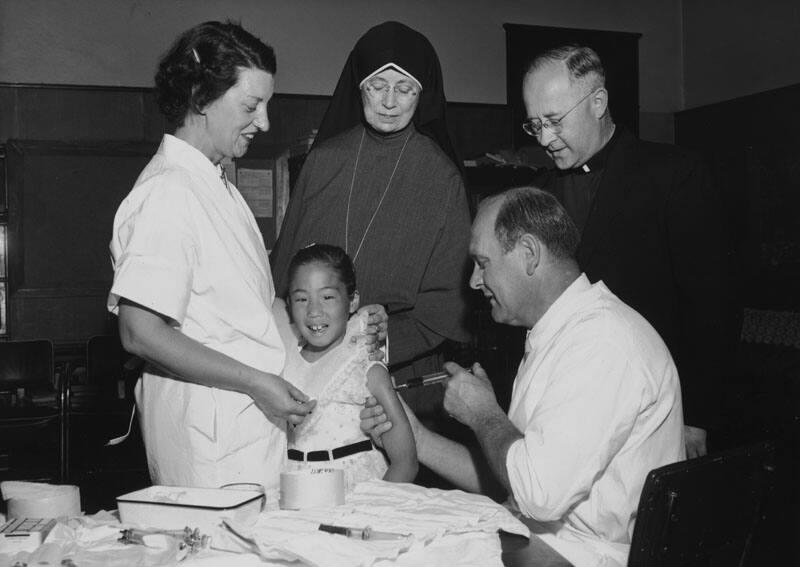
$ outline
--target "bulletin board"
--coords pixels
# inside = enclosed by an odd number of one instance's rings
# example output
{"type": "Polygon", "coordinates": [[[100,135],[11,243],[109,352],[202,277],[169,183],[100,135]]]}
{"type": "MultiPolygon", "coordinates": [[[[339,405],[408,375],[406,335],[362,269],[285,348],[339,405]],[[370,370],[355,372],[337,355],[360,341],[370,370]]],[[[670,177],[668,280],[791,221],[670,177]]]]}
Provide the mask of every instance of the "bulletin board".
{"type": "Polygon", "coordinates": [[[270,147],[255,147],[245,156],[223,164],[229,179],[233,181],[252,211],[264,239],[265,246],[270,252],[277,239],[289,200],[289,178],[288,151],[279,151],[270,147]]]}

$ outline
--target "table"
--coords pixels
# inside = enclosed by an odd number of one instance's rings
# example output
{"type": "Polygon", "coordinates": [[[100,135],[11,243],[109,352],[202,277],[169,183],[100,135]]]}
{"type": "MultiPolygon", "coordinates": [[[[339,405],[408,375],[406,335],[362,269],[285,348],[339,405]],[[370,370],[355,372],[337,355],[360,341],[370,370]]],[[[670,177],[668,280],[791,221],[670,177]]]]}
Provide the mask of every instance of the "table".
{"type": "MultiPolygon", "coordinates": [[[[478,565],[501,560],[506,567],[566,567],[569,562],[537,535],[541,526],[508,510],[487,497],[453,490],[432,489],[406,483],[396,483],[374,480],[359,484],[350,496],[346,510],[268,510],[259,516],[252,529],[259,534],[253,538],[268,542],[273,557],[297,557],[319,565],[335,558],[341,566],[351,564],[356,559],[386,560],[406,551],[402,564],[411,565],[422,559],[429,563],[436,556],[445,563],[469,562],[478,565]],[[372,525],[376,520],[391,526],[406,526],[427,544],[420,546],[389,542],[374,547],[360,541],[332,542],[329,535],[320,533],[317,529],[320,523],[336,517],[347,525],[372,525]],[[528,538],[523,535],[529,530],[535,532],[528,538]],[[408,523],[413,517],[413,529],[408,523]],[[496,534],[500,529],[499,542],[496,534]]],[[[39,553],[74,553],[75,562],[80,565],[80,554],[112,553],[117,565],[134,564],[146,554],[152,566],[175,560],[179,540],[158,536],[168,541],[148,548],[124,545],[118,541],[121,524],[117,515],[109,512],[99,512],[56,525],[49,537],[50,548],[39,553]],[[83,542],[75,550],[75,542],[83,542]]],[[[184,514],[163,520],[167,529],[173,524],[197,526],[199,531],[212,537],[212,548],[200,550],[195,558],[211,565],[220,553],[230,559],[222,550],[254,551],[243,543],[252,538],[237,536],[234,529],[219,529],[215,527],[221,516],[198,516],[189,505],[184,514]]],[[[242,522],[257,519],[236,516],[242,522]]],[[[184,489],[173,489],[179,498],[184,489]]],[[[129,516],[128,522],[143,521],[129,516]]],[[[245,556],[240,556],[243,565],[248,561],[245,556]]],[[[40,558],[30,557],[29,564],[40,558]]]]}
{"type": "MultiPolygon", "coordinates": [[[[501,559],[505,567],[571,567],[570,563],[536,535],[531,534],[530,539],[513,534],[501,533],[500,538],[502,552],[501,559]]],[[[4,564],[9,557],[0,555],[0,565],[4,564]]]]}

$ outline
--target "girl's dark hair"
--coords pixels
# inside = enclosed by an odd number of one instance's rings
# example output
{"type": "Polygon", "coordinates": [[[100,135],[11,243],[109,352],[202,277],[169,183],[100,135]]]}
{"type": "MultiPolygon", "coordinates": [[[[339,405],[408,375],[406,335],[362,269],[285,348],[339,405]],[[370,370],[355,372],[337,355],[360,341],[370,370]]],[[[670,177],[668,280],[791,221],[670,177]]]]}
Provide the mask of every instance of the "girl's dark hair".
{"type": "Polygon", "coordinates": [[[356,277],[352,261],[345,251],[338,246],[326,244],[313,244],[299,250],[294,256],[289,264],[288,273],[289,289],[298,269],[303,266],[314,263],[320,263],[326,265],[337,272],[338,276],[345,285],[348,296],[352,298],[356,291],[356,277]]]}
{"type": "Polygon", "coordinates": [[[274,75],[276,71],[276,57],[272,48],[245,30],[238,24],[229,21],[225,23],[210,21],[198,25],[181,34],[160,61],[155,79],[157,101],[161,111],[170,122],[180,126],[190,110],[199,114],[204,107],[220,97],[238,81],[238,68],[260,69],[274,75]]]}

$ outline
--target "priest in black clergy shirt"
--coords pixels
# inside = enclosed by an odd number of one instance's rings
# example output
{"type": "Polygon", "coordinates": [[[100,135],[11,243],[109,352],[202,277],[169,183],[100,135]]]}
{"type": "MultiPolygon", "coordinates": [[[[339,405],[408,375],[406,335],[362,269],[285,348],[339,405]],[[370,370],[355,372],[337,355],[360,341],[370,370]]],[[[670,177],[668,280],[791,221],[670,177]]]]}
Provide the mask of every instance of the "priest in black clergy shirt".
{"type": "Polygon", "coordinates": [[[556,165],[537,180],[539,186],[555,194],[569,212],[582,234],[577,254],[579,265],[593,283],[601,279],[617,296],[649,320],[665,341],[677,366],[682,389],[687,457],[701,456],[708,452],[708,433],[721,425],[721,390],[739,335],[740,321],[733,265],[732,244],[709,173],[697,157],[675,146],[641,141],[623,127],[615,125],[610,114],[603,66],[597,54],[590,48],[570,44],[540,54],[529,66],[523,80],[523,99],[528,117],[522,128],[539,142],[556,165]]]}

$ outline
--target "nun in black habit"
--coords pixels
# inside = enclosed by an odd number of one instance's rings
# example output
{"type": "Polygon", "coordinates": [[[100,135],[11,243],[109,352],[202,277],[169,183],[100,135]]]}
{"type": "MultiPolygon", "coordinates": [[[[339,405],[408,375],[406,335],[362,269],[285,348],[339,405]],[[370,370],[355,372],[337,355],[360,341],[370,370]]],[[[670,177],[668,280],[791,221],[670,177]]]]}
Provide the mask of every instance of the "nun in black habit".
{"type": "Polygon", "coordinates": [[[359,39],[348,58],[312,148],[294,187],[279,237],[270,259],[278,295],[287,295],[287,268],[292,255],[299,249],[315,242],[342,246],[354,261],[362,302],[385,304],[389,315],[388,363],[397,381],[441,369],[440,345],[447,339],[464,342],[470,339],[466,324],[469,264],[468,251],[471,219],[459,161],[448,134],[440,62],[430,42],[420,33],[398,22],[386,22],[370,29],[359,39]]]}

